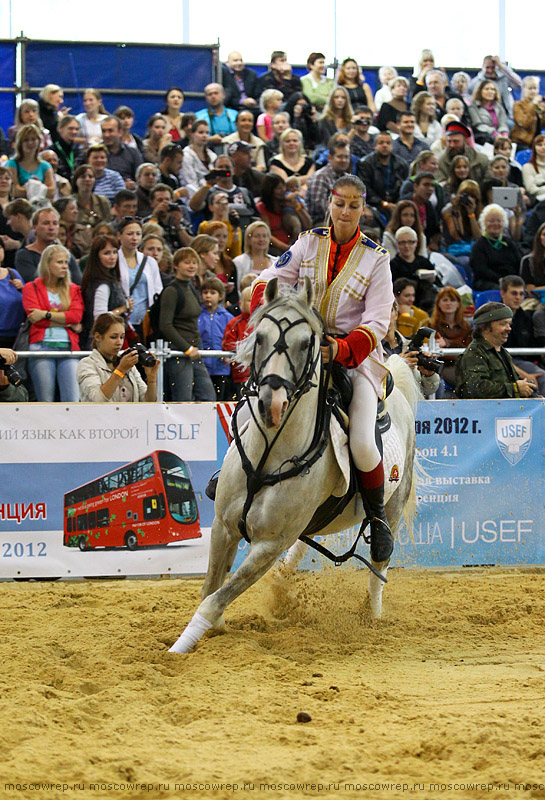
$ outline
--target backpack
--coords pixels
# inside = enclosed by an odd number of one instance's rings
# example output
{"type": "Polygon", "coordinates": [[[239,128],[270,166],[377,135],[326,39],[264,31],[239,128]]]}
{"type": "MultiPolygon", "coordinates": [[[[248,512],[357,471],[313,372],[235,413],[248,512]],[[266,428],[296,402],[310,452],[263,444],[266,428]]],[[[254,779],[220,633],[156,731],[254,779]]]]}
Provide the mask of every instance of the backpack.
{"type": "MultiPolygon", "coordinates": [[[[160,321],[161,299],[165,290],[171,286],[175,286],[178,296],[176,305],[175,314],[179,314],[185,304],[185,298],[178,283],[175,280],[160,292],[155,294],[153,299],[153,303],[147,311],[142,324],[144,343],[148,346],[152,342],[165,337],[160,328],[160,321]]],[[[190,282],[190,288],[193,292],[200,303],[201,301],[196,290],[190,282]]]]}

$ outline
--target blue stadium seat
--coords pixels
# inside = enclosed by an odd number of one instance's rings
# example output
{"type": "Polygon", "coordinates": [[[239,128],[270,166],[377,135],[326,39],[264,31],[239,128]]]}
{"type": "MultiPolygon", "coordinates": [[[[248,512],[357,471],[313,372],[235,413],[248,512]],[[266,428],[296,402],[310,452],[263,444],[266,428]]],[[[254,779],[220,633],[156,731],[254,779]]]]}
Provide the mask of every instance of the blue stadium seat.
{"type": "Polygon", "coordinates": [[[486,290],[479,292],[474,292],[474,304],[476,309],[488,302],[492,301],[501,302],[501,294],[499,290],[486,290]]]}
{"type": "Polygon", "coordinates": [[[515,155],[515,159],[521,166],[529,161],[532,153],[531,149],[525,149],[518,151],[515,155]]]}

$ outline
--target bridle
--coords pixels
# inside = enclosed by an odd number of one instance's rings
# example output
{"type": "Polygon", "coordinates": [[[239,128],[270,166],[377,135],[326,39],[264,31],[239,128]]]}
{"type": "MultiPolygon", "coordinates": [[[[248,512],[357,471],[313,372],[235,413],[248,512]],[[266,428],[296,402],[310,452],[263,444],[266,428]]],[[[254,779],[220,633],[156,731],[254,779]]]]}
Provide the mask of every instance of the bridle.
{"type": "Polygon", "coordinates": [[[265,313],[261,318],[260,322],[265,319],[271,321],[278,330],[278,337],[267,357],[262,362],[257,370],[256,365],[256,352],[259,345],[259,334],[256,335],[250,368],[250,378],[258,393],[263,386],[269,385],[273,390],[285,387],[290,405],[297,402],[301,396],[317,385],[311,381],[319,360],[320,354],[319,348],[315,348],[315,333],[307,351],[307,357],[301,373],[297,375],[296,368],[290,355],[286,337],[289,332],[301,324],[310,324],[303,316],[291,322],[286,316],[279,319],[269,313],[265,313]],[[275,374],[262,375],[273,355],[284,355],[288,362],[292,381],[275,374]]]}
{"type": "Polygon", "coordinates": [[[278,337],[271,351],[257,368],[256,363],[256,352],[259,345],[259,331],[257,331],[251,360],[249,387],[245,390],[243,400],[236,406],[232,419],[233,436],[247,480],[247,496],[238,525],[241,534],[249,544],[246,522],[248,512],[257,492],[265,486],[272,486],[309,470],[324,453],[328,443],[332,404],[327,394],[332,362],[331,358],[326,369],[320,362],[321,353],[317,333],[313,331],[304,366],[299,375],[290,355],[286,337],[287,333],[302,324],[310,325],[309,321],[302,316],[292,321],[285,317],[278,319],[267,311],[259,320],[268,319],[278,328],[278,337]],[[264,466],[301,397],[317,385],[319,389],[318,406],[313,437],[305,452],[284,461],[273,473],[263,473],[264,466]],[[257,397],[260,388],[267,385],[274,389],[285,387],[288,398],[288,408],[274,437],[269,441],[249,401],[249,397],[257,397]],[[253,465],[245,452],[239,432],[237,416],[244,404],[248,405],[251,416],[264,440],[264,451],[257,465],[253,465]],[[288,380],[275,373],[263,376],[263,372],[273,355],[282,355],[287,358],[292,379],[288,380]],[[320,374],[318,383],[313,382],[313,377],[320,363],[320,374]]]}

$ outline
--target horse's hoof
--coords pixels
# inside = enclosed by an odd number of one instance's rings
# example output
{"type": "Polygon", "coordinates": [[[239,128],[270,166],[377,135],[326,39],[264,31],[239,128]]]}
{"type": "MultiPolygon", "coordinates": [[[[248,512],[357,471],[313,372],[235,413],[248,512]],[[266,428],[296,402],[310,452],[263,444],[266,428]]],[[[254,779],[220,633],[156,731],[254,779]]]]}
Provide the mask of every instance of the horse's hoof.
{"type": "Polygon", "coordinates": [[[227,630],[227,625],[222,615],[213,625],[211,629],[211,633],[216,634],[224,634],[227,630]]]}

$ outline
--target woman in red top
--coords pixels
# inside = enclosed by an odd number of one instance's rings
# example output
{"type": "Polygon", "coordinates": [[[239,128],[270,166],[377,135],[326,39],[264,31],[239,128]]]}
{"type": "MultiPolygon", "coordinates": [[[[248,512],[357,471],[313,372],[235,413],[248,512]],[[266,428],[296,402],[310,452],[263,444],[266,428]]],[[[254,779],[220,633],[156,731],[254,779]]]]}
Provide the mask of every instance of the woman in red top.
{"type": "MultiPolygon", "coordinates": [[[[81,321],[83,313],[83,302],[80,287],[70,281],[69,262],[70,254],[64,246],[54,244],[46,248],[42,254],[38,269],[39,277],[23,286],[23,307],[30,322],[29,349],[39,351],[79,350],[78,335],[81,330],[81,321]]],[[[58,384],[61,402],[79,402],[77,375],[77,360],[68,358],[29,358],[29,370],[38,402],[54,402],[56,384],[58,384]]]]}
{"type": "MultiPolygon", "coordinates": [[[[464,317],[463,305],[459,293],[452,287],[447,286],[440,289],[435,299],[435,304],[430,321],[430,327],[437,331],[446,342],[445,347],[450,348],[466,348],[472,341],[472,329],[470,324],[464,317]]],[[[455,373],[455,366],[456,356],[441,356],[445,363],[442,375],[443,379],[452,386],[456,384],[455,373]]]]}

